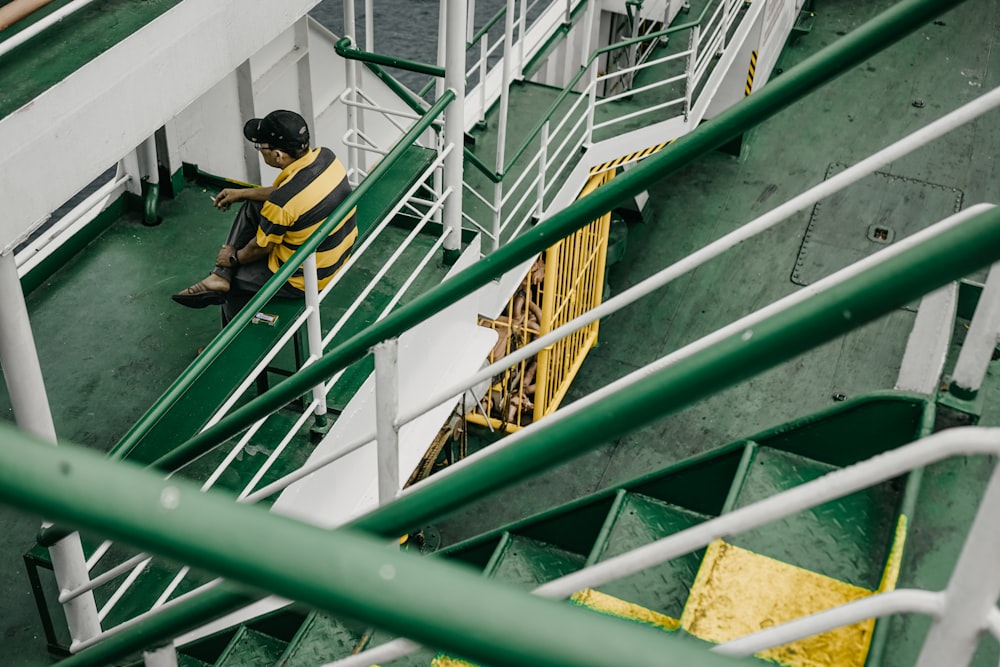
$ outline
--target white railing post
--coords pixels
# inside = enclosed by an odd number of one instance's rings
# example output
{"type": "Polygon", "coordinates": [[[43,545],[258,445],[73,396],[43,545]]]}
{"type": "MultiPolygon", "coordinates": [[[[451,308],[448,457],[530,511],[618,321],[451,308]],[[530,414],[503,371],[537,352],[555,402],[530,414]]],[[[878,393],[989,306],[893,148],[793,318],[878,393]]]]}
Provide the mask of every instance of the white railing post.
{"type": "Polygon", "coordinates": [[[143,652],[144,667],[178,667],[176,649],[172,643],[162,647],[148,651],[143,652]]]}
{"type": "Polygon", "coordinates": [[[591,55],[591,42],[594,31],[594,20],[597,15],[595,10],[596,0],[588,0],[587,9],[587,14],[584,21],[584,38],[582,43],[581,56],[581,67],[585,67],[591,55]]]}
{"type": "Polygon", "coordinates": [[[483,35],[480,41],[479,84],[480,97],[479,108],[479,122],[484,124],[487,104],[487,99],[486,80],[488,73],[488,68],[487,63],[489,48],[489,33],[483,35]]]}
{"type": "Polygon", "coordinates": [[[721,28],[722,32],[719,47],[716,55],[721,56],[724,52],[726,48],[732,10],[730,0],[723,0],[723,11],[721,19],[721,28]]]}
{"type": "Polygon", "coordinates": [[[378,491],[378,505],[383,505],[395,499],[400,489],[399,479],[398,432],[396,421],[398,410],[398,339],[392,338],[374,346],[375,378],[378,491]]]}
{"type": "Polygon", "coordinates": [[[502,222],[503,183],[494,183],[494,194],[492,206],[491,242],[490,251],[491,253],[499,248],[502,222]]]}
{"type": "MultiPolygon", "coordinates": [[[[515,0],[507,0],[505,18],[504,48],[502,68],[502,85],[500,99],[500,107],[497,131],[497,148],[495,164],[495,172],[502,175],[504,171],[505,148],[509,107],[509,90],[511,83],[512,73],[514,19],[514,6],[515,0]]],[[[490,251],[494,251],[499,248],[501,226],[503,186],[501,182],[494,184],[492,235],[490,251]]]]}
{"type": "MultiPolygon", "coordinates": [[[[324,351],[323,338],[321,327],[320,304],[318,293],[318,284],[317,269],[315,252],[308,256],[303,265],[303,274],[305,290],[305,303],[310,310],[306,324],[307,340],[310,360],[317,359],[322,356],[324,351]]],[[[325,387],[323,381],[313,388],[312,393],[316,406],[314,412],[318,426],[325,426],[327,409],[325,387]]]]}
{"type": "Polygon", "coordinates": [[[550,121],[547,121],[543,124],[540,135],[539,162],[538,170],[539,172],[537,190],[537,198],[535,214],[540,221],[544,213],[544,200],[546,185],[547,153],[547,147],[549,139],[549,133],[550,121]]]}
{"type": "MultiPolygon", "coordinates": [[[[347,167],[348,179],[352,186],[356,186],[360,180],[360,165],[358,148],[352,144],[360,143],[358,129],[357,108],[349,102],[346,106],[346,116],[348,131],[351,140],[348,144],[347,167]]],[[[354,0],[344,0],[343,4],[344,12],[344,27],[345,35],[355,44],[356,22],[354,0]]],[[[356,61],[345,59],[345,72],[347,89],[351,98],[351,102],[358,103],[356,61]]]]}
{"type": "MultiPolygon", "coordinates": [[[[57,439],[34,341],[13,254],[9,252],[0,255],[0,360],[17,427],[56,446],[57,439]]],[[[89,575],[79,534],[74,532],[51,547],[50,554],[57,584],[61,592],[72,591],[87,583],[89,575]]],[[[72,641],[77,642],[86,640],[102,632],[93,594],[88,592],[73,599],[63,606],[72,641]]]]}
{"type": "Polygon", "coordinates": [[[474,27],[475,23],[476,0],[467,0],[466,13],[467,18],[466,29],[466,42],[470,45],[472,43],[475,31],[474,27]]]}
{"type": "Polygon", "coordinates": [[[974,399],[982,384],[993,356],[1000,334],[1000,264],[994,264],[989,271],[984,288],[970,323],[967,335],[960,351],[951,379],[950,391],[958,397],[969,400],[974,399]]]}
{"type": "Polygon", "coordinates": [[[518,59],[517,78],[522,80],[524,75],[525,59],[526,27],[527,0],[521,0],[520,5],[520,10],[518,24],[518,59]]]}
{"type": "Polygon", "coordinates": [[[597,96],[598,76],[598,66],[599,60],[595,59],[591,65],[591,70],[588,101],[588,105],[586,129],[585,138],[583,144],[586,148],[593,144],[594,140],[593,134],[597,96]]]}
{"type": "Polygon", "coordinates": [[[571,24],[572,8],[572,4],[573,0],[566,0],[566,5],[564,21],[565,26],[571,24]]]}
{"type": "Polygon", "coordinates": [[[461,254],[464,158],[462,148],[464,144],[465,94],[465,28],[467,23],[466,0],[448,0],[445,21],[448,27],[447,31],[445,57],[445,87],[454,93],[455,98],[448,106],[445,116],[444,145],[451,148],[443,160],[444,190],[451,190],[451,194],[444,203],[443,214],[444,227],[450,230],[444,241],[444,261],[452,264],[461,254]]]}
{"type": "Polygon", "coordinates": [[[692,105],[692,98],[695,85],[694,79],[697,62],[700,26],[696,25],[692,28],[689,40],[690,53],[687,66],[686,77],[684,109],[684,116],[686,122],[689,118],[689,116],[692,105]]]}
{"type": "Polygon", "coordinates": [[[988,628],[987,617],[995,608],[1000,592],[1000,534],[1000,466],[995,466],[986,490],[982,498],[976,515],[944,593],[944,608],[940,617],[935,618],[923,644],[915,667],[937,667],[944,665],[963,667],[969,664],[977,648],[980,636],[988,628]]]}

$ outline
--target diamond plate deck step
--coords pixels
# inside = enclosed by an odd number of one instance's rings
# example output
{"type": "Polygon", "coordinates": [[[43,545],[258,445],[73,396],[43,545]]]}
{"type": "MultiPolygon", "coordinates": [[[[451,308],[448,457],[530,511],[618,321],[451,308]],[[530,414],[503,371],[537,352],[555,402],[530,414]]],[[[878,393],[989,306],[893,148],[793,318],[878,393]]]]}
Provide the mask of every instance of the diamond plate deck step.
{"type": "Polygon", "coordinates": [[[211,663],[205,662],[192,656],[178,652],[177,655],[177,667],[212,667],[211,663]]]}
{"type": "Polygon", "coordinates": [[[326,614],[312,611],[299,629],[275,667],[312,667],[351,655],[365,638],[364,628],[333,618],[326,614]]]}
{"type": "MultiPolygon", "coordinates": [[[[879,587],[899,511],[901,487],[891,481],[791,516],[758,529],[731,537],[732,544],[765,556],[871,590],[879,587]]],[[[817,478],[838,467],[796,454],[767,447],[757,447],[735,499],[733,509],[740,508],[817,478]]]]}
{"type": "Polygon", "coordinates": [[[267,634],[243,626],[239,629],[221,657],[215,662],[215,667],[273,667],[286,648],[287,643],[267,634]]]}
{"type": "Polygon", "coordinates": [[[507,533],[498,546],[485,573],[494,578],[532,588],[537,585],[560,577],[582,568],[585,561],[584,556],[538,540],[514,534],[507,533]]]}
{"type": "MultiPolygon", "coordinates": [[[[642,494],[619,491],[619,503],[609,515],[605,529],[590,556],[588,564],[603,561],[700,523],[710,517],[642,494]]],[[[691,586],[695,579],[704,549],[694,552],[600,587],[601,592],[677,619],[681,614],[691,586]]]]}

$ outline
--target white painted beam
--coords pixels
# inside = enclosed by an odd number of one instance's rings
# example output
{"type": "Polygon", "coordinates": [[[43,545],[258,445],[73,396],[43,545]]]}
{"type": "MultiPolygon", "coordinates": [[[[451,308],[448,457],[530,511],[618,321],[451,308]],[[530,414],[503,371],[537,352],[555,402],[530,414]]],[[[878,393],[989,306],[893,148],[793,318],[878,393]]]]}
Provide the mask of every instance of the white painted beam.
{"type": "Polygon", "coordinates": [[[304,16],[317,0],[248,3],[240,0],[186,0],[92,61],[21,108],[0,120],[0,174],[0,197],[8,211],[0,221],[0,251],[9,249],[44,220],[50,211],[66,201],[231,72],[248,57],[304,16]]]}

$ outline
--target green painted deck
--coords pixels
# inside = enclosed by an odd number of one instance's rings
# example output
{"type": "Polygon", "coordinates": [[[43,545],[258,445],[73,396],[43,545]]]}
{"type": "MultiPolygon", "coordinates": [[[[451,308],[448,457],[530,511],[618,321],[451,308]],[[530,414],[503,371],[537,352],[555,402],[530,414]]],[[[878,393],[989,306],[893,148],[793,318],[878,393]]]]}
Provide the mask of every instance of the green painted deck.
{"type": "MultiPolygon", "coordinates": [[[[824,179],[832,163],[850,164],[1000,83],[1000,57],[993,48],[1000,25],[1000,8],[990,0],[969,0],[959,8],[747,134],[741,155],[708,154],[649,193],[651,215],[630,227],[624,259],[610,273],[611,290],[616,293],[824,179]]],[[[204,194],[192,189],[162,206],[163,225],[144,228],[136,214],[126,215],[27,298],[59,437],[105,450],[112,446],[219,330],[215,310],[191,311],[172,304],[168,296],[204,274],[206,256],[178,255],[166,266],[151,265],[149,257],[180,243],[213,248],[231,219],[209,208],[204,194]]],[[[549,524],[523,535],[534,543],[554,534],[554,550],[586,557],[615,499],[614,489],[625,482],[785,422],[835,406],[836,393],[852,397],[893,387],[914,313],[903,308],[874,323],[648,427],[624,436],[557,469],[487,499],[435,524],[447,546],[598,491],[608,495],[581,528],[549,524]]],[[[584,365],[567,401],[572,401],[681,346],[797,289],[793,275],[813,211],[807,210],[601,323],[601,340],[584,365]]],[[[974,500],[985,483],[985,461],[970,458],[934,465],[925,475],[915,499],[914,519],[898,586],[943,586],[975,509],[974,500]]],[[[994,158],[1000,151],[1000,138],[995,113],[887,167],[886,173],[962,190],[964,205],[1000,199],[994,158]]],[[[4,535],[0,584],[7,600],[0,615],[0,662],[11,667],[50,665],[20,556],[30,545],[41,519],[0,507],[0,530],[4,535]]],[[[658,487],[709,489],[682,510],[700,515],[718,515],[729,497],[721,470],[735,475],[741,457],[737,453],[690,468],[669,484],[651,479],[627,502],[656,506],[680,502],[658,487]]],[[[892,4],[890,0],[819,2],[813,31],[787,48],[778,66],[786,69],[892,4]]],[[[899,641],[883,655],[885,667],[911,665],[928,622],[909,617],[888,622],[899,641]]],[[[519,84],[511,97],[516,109],[536,109],[537,99],[553,99],[552,91],[519,84]]],[[[496,542],[466,552],[467,561],[485,569],[496,542]]],[[[1000,405],[986,404],[981,424],[1000,425],[1000,405]]],[[[801,448],[792,453],[817,460],[816,469],[842,464],[801,448]]],[[[974,665],[996,665],[996,648],[984,645],[974,665]]],[[[821,444],[833,452],[853,430],[845,428],[821,444]]],[[[13,420],[5,394],[0,395],[1,417],[13,420]]],[[[0,91],[8,91],[2,71],[12,65],[0,59],[0,91]]],[[[987,376],[987,391],[997,390],[996,368],[987,376]]],[[[513,114],[528,130],[535,117],[513,114]]],[[[862,585],[870,585],[875,572],[870,565],[862,585]]],[[[491,140],[488,133],[476,145],[484,151],[491,140]]],[[[149,8],[173,6],[168,2],[148,2],[149,8]]],[[[649,602],[667,609],[677,601],[649,602]]]]}
{"type": "MultiPolygon", "coordinates": [[[[0,57],[0,118],[10,114],[179,3],[180,0],[109,0],[84,7],[68,16],[41,35],[34,37],[19,47],[0,57]]],[[[0,39],[7,38],[69,4],[73,0],[56,0],[19,22],[0,32],[0,39]]]]}

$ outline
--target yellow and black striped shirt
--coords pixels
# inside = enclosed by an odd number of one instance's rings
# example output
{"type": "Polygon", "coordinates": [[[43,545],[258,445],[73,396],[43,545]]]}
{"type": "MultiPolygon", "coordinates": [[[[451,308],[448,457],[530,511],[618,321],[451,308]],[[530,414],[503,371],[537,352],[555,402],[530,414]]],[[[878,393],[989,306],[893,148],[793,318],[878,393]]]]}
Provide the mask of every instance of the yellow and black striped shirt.
{"type": "MultiPolygon", "coordinates": [[[[262,248],[273,242],[268,259],[268,266],[272,273],[277,272],[285,261],[317,230],[320,225],[351,192],[344,165],[329,148],[315,148],[280,172],[273,183],[275,189],[262,207],[262,217],[257,234],[257,242],[262,248]]],[[[319,289],[325,287],[349,257],[357,235],[356,208],[348,212],[316,250],[316,258],[319,289]]],[[[301,268],[287,281],[294,287],[304,290],[304,281],[301,268]]]]}

